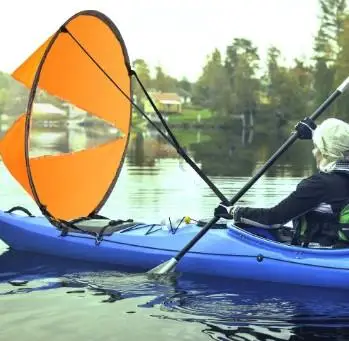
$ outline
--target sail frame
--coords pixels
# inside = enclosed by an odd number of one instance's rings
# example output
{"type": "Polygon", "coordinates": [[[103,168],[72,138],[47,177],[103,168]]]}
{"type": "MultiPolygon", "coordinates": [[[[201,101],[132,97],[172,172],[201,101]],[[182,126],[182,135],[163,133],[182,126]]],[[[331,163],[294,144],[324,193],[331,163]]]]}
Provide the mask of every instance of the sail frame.
{"type": "MultiPolygon", "coordinates": [[[[131,67],[129,58],[125,43],[118,29],[111,19],[101,12],[93,10],[85,10],[77,13],[68,19],[52,37],[47,45],[36,70],[35,75],[30,90],[27,107],[25,120],[24,143],[24,155],[28,178],[29,183],[33,197],[43,214],[54,222],[56,219],[47,208],[44,203],[40,202],[40,197],[36,188],[30,164],[30,159],[29,154],[30,144],[29,142],[30,138],[31,122],[33,105],[40,78],[41,73],[46,60],[49,53],[60,34],[66,32],[66,25],[76,18],[82,15],[92,16],[97,18],[107,25],[114,35],[122,50],[124,62],[129,75],[129,95],[132,99],[131,67]]],[[[99,203],[90,213],[90,215],[97,214],[109,197],[115,185],[122,168],[126,154],[130,136],[130,130],[132,119],[132,106],[130,103],[130,112],[128,128],[126,139],[125,147],[118,166],[116,169],[114,177],[99,203]]]]}

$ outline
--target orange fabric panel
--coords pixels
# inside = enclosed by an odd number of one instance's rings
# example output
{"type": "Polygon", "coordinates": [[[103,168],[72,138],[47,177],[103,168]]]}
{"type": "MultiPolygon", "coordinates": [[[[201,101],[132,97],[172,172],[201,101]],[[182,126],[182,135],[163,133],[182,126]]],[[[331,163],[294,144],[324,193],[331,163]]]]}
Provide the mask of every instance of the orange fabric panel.
{"type": "Polygon", "coordinates": [[[22,83],[27,87],[30,88],[32,85],[37,68],[41,60],[44,53],[52,38],[52,35],[50,38],[46,40],[46,42],[39,47],[31,56],[12,73],[12,77],[22,83]]]}
{"type": "MultiPolygon", "coordinates": [[[[117,167],[120,163],[128,138],[122,138],[93,148],[74,153],[39,157],[30,159],[30,165],[35,188],[41,202],[53,216],[64,219],[69,219],[87,215],[98,206],[114,178],[117,167]]],[[[14,177],[33,198],[26,169],[24,151],[24,139],[25,115],[22,115],[8,131],[0,142],[0,152],[6,166],[14,177]]]]}
{"type": "Polygon", "coordinates": [[[0,141],[0,153],[2,157],[4,163],[7,168],[12,175],[32,197],[33,197],[27,173],[25,158],[25,134],[24,136],[25,128],[25,114],[22,114],[16,121],[6,133],[0,141]]]}
{"type": "MultiPolygon", "coordinates": [[[[125,97],[73,39],[68,33],[60,33],[51,48],[44,63],[40,77],[38,87],[45,90],[49,93],[72,103],[78,107],[110,123],[127,135],[130,123],[131,103],[125,97]]],[[[100,66],[130,98],[130,77],[126,66],[122,48],[113,31],[99,18],[89,15],[81,15],[72,19],[66,26],[68,30],[87,51],[100,66]]],[[[13,75],[16,79],[28,84],[28,69],[32,70],[34,65],[39,63],[42,56],[42,48],[40,48],[21,66],[17,69],[13,75]]]]}
{"type": "Polygon", "coordinates": [[[63,219],[70,219],[82,216],[86,216],[99,205],[115,177],[119,165],[127,142],[127,138],[123,138],[92,148],[74,153],[40,157],[31,159],[30,163],[32,175],[36,190],[41,203],[47,206],[47,210],[54,216],[63,219]]]}

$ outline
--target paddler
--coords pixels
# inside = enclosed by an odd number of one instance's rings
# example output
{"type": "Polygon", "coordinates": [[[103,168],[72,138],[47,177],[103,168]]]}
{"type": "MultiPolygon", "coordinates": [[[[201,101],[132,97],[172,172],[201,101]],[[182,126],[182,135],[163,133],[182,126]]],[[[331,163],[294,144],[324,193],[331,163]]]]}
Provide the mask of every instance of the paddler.
{"type": "Polygon", "coordinates": [[[295,228],[295,235],[291,244],[307,246],[312,242],[325,246],[349,247],[349,124],[341,120],[334,118],[325,119],[317,128],[312,120],[306,118],[298,123],[296,127],[300,139],[313,141],[314,147],[313,152],[318,170],[315,174],[301,181],[293,192],[272,208],[260,208],[244,207],[237,205],[232,206],[218,205],[215,210],[215,216],[228,219],[234,219],[235,224],[251,221],[270,226],[286,223],[292,221],[295,228]]]}

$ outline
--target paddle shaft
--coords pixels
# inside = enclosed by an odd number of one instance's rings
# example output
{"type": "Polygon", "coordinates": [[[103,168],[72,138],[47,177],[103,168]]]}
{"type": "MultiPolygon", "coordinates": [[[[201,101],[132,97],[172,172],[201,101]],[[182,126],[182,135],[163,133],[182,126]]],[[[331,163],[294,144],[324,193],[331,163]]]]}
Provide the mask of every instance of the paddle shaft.
{"type": "MultiPolygon", "coordinates": [[[[274,163],[298,138],[298,133],[294,132],[285,142],[258,171],[239,191],[230,201],[230,205],[234,205],[253,185],[274,163]]],[[[319,117],[345,90],[349,84],[349,76],[316,110],[310,117],[313,121],[314,120],[319,117]]],[[[210,220],[190,242],[177,254],[174,258],[177,262],[202,238],[211,227],[213,225],[220,219],[215,217],[210,220]]]]}
{"type": "MultiPolygon", "coordinates": [[[[225,197],[218,189],[193,161],[189,157],[180,146],[173,134],[162,117],[143,85],[137,76],[137,79],[151,104],[171,138],[170,143],[174,146],[177,151],[192,167],[198,174],[208,185],[220,199],[223,203],[232,205],[238,201],[247,191],[265,172],[278,158],[284,152],[295,142],[298,137],[297,132],[294,132],[289,138],[267,162],[245,185],[229,202],[225,197]]],[[[164,267],[160,273],[165,273],[170,271],[176,264],[196,243],[219,219],[215,217],[209,221],[200,231],[175,257],[171,259],[167,267],[164,267]]],[[[346,90],[349,85],[349,76],[325,101],[310,117],[310,118],[314,120],[324,112],[326,108],[330,106],[335,100],[339,96],[346,90]]],[[[95,64],[130,102],[135,105],[134,101],[122,90],[91,55],[83,47],[72,34],[68,32],[77,43],[95,64]]],[[[131,71],[134,75],[137,73],[131,71]]],[[[165,137],[166,139],[166,135],[162,134],[165,137]]]]}

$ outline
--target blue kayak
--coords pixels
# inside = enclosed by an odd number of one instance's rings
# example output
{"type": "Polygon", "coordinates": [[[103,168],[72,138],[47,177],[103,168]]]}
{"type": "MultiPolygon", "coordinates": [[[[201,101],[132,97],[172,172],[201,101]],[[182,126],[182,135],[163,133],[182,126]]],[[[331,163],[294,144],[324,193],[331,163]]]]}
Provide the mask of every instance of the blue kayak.
{"type": "MultiPolygon", "coordinates": [[[[305,248],[290,245],[287,241],[277,237],[268,230],[257,228],[240,228],[225,223],[215,225],[178,263],[176,270],[180,272],[241,279],[258,280],[325,287],[349,288],[349,249],[305,248]]],[[[128,267],[138,271],[147,271],[176,255],[202,228],[198,223],[184,223],[174,228],[166,225],[129,222],[110,224],[102,230],[98,228],[99,233],[90,232],[97,229],[89,222],[75,224],[82,230],[61,230],[52,225],[45,217],[30,217],[19,214],[0,211],[0,238],[13,249],[73,259],[128,267]]]]}

